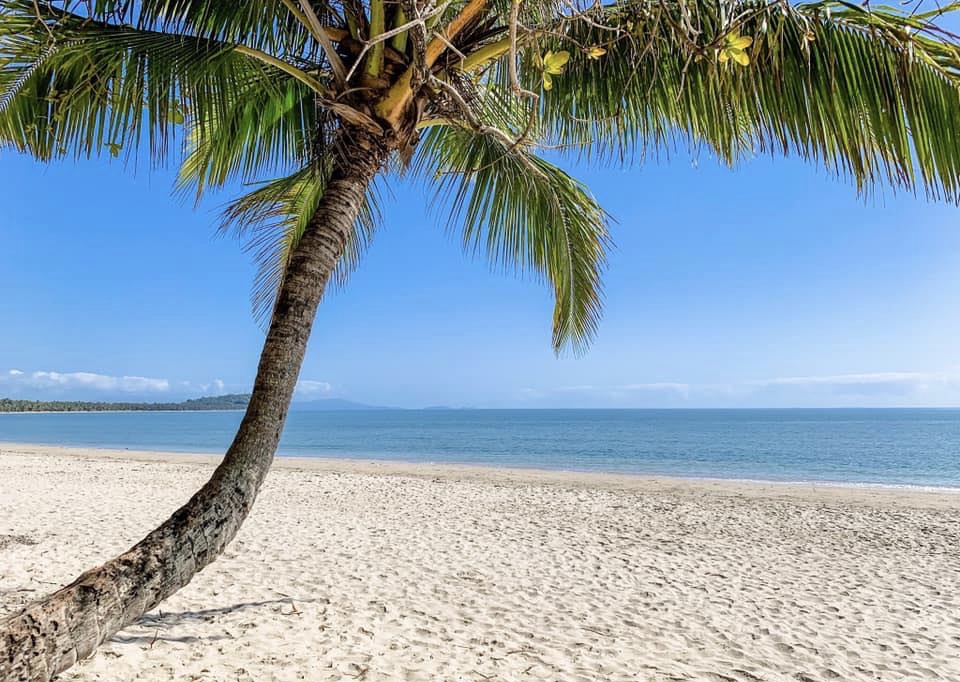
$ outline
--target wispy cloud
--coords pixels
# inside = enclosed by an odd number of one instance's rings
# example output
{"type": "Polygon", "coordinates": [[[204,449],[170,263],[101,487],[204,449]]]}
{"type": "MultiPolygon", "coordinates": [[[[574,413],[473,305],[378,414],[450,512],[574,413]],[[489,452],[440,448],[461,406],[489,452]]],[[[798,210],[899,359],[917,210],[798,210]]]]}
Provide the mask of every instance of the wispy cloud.
{"type": "Polygon", "coordinates": [[[688,383],[676,382],[648,382],[616,385],[596,385],[590,384],[570,385],[544,389],[528,388],[521,389],[520,398],[525,402],[535,402],[550,406],[621,404],[627,405],[638,404],[673,404],[686,401],[691,398],[691,393],[698,388],[688,383]]]}
{"type": "Polygon", "coordinates": [[[605,393],[623,396],[641,394],[673,394],[684,397],[689,396],[692,387],[689,383],[671,382],[651,382],[649,383],[637,383],[609,386],[587,385],[580,385],[562,386],[552,390],[556,392],[571,394],[586,394],[605,393]]]}
{"type": "MultiPolygon", "coordinates": [[[[170,400],[205,395],[219,395],[229,392],[249,392],[249,387],[230,385],[220,378],[209,380],[183,380],[173,381],[163,378],[126,375],[118,376],[83,371],[65,372],[48,370],[28,371],[10,369],[0,371],[0,398],[5,394],[35,398],[52,397],[82,399],[88,396],[103,396],[96,399],[107,399],[111,396],[125,396],[167,394],[170,400]]],[[[331,394],[335,389],[329,382],[314,380],[301,380],[296,387],[297,395],[302,398],[320,397],[331,394]]]]}
{"type": "Polygon", "coordinates": [[[222,394],[225,390],[225,382],[219,378],[212,381],[212,382],[201,384],[200,389],[204,392],[219,394],[222,394]]]}
{"type": "Polygon", "coordinates": [[[748,385],[766,389],[781,388],[792,388],[808,390],[826,390],[837,394],[852,395],[903,395],[935,389],[949,389],[960,388],[960,375],[956,372],[881,372],[877,373],[847,374],[818,376],[798,376],[777,378],[765,381],[752,382],[748,385]]]}
{"type": "Polygon", "coordinates": [[[65,390],[82,389],[95,391],[133,393],[148,393],[165,392],[170,389],[170,382],[166,379],[135,376],[113,376],[88,372],[35,371],[29,374],[19,370],[13,369],[8,371],[5,383],[36,389],[54,389],[65,390]]]}
{"type": "Polygon", "coordinates": [[[296,392],[300,397],[305,397],[329,394],[333,388],[331,384],[327,382],[311,380],[300,380],[297,385],[296,392]]]}
{"type": "Polygon", "coordinates": [[[623,390],[629,392],[651,392],[653,393],[664,392],[677,394],[683,396],[688,396],[691,389],[691,385],[687,383],[669,382],[656,382],[652,383],[646,383],[628,384],[623,386],[623,390]]]}
{"type": "Polygon", "coordinates": [[[574,393],[579,392],[592,392],[600,390],[614,390],[628,392],[653,392],[666,391],[685,392],[690,389],[690,384],[673,382],[654,382],[652,383],[638,383],[615,386],[579,385],[564,386],[556,388],[557,391],[574,393]]]}
{"type": "Polygon", "coordinates": [[[574,385],[549,388],[525,388],[520,391],[521,400],[555,404],[568,403],[628,405],[783,405],[794,404],[825,405],[858,403],[871,404],[895,404],[899,402],[922,404],[960,404],[960,371],[938,372],[883,372],[777,377],[769,379],[724,383],[651,382],[610,385],[574,385]]]}

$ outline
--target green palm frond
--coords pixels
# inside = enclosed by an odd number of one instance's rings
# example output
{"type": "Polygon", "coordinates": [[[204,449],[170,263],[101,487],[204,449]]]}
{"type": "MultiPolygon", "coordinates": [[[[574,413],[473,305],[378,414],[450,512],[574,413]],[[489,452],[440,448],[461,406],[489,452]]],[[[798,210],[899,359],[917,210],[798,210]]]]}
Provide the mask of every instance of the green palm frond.
{"type": "MultiPolygon", "coordinates": [[[[546,0],[458,0],[437,4],[425,23],[377,44],[372,34],[395,30],[417,12],[415,2],[264,0],[230,3],[213,0],[95,0],[63,3],[46,0],[0,0],[0,141],[43,159],[149,149],[157,161],[183,142],[180,186],[202,192],[235,181],[282,175],[229,205],[224,218],[244,237],[259,266],[252,302],[261,319],[270,313],[287,259],[322,197],[339,141],[369,136],[405,165],[414,151],[417,129],[426,129],[415,166],[450,199],[467,248],[484,251],[497,264],[534,272],[550,281],[556,293],[553,346],[582,349],[595,332],[602,299],[600,280],[608,244],[607,217],[581,184],[531,151],[542,145],[582,159],[628,163],[679,144],[709,147],[727,164],[757,153],[795,154],[855,180],[862,191],[882,183],[960,202],[960,38],[938,27],[941,15],[960,9],[955,3],[928,13],[826,0],[798,4],[777,0],[546,0]]],[[[354,267],[374,231],[376,195],[370,195],[338,273],[340,280],[354,267]]]]}
{"type": "Polygon", "coordinates": [[[94,18],[112,18],[138,29],[190,35],[220,42],[242,44],[272,53],[298,54],[310,44],[310,36],[305,26],[297,21],[282,0],[249,0],[242,2],[224,2],[220,0],[95,0],[93,11],[94,18]]]}
{"type": "MultiPolygon", "coordinates": [[[[251,303],[255,319],[264,327],[268,323],[281,285],[288,260],[312,218],[323,195],[328,172],[314,166],[308,166],[288,176],[265,183],[253,191],[231,202],[223,211],[220,229],[221,233],[235,233],[245,244],[244,249],[253,256],[257,271],[251,294],[251,303]]],[[[334,274],[334,281],[341,287],[355,268],[372,239],[373,233],[380,221],[376,187],[368,192],[350,240],[334,274]]]]}
{"type": "Polygon", "coordinates": [[[933,197],[960,200],[960,96],[960,49],[955,38],[934,26],[932,14],[906,14],[898,10],[831,2],[800,5],[708,0],[628,0],[594,13],[592,21],[561,22],[560,31],[539,37],[537,47],[525,54],[521,64],[524,81],[534,87],[541,80],[536,51],[565,49],[572,55],[562,75],[553,78],[553,88],[541,92],[542,123],[557,142],[577,148],[587,157],[630,160],[636,153],[666,147],[681,139],[694,144],[707,144],[728,163],[755,152],[795,153],[855,179],[861,189],[880,182],[911,189],[919,187],[933,197]],[[748,36],[750,44],[741,51],[726,49],[727,40],[748,36]],[[735,51],[745,65],[727,57],[735,51]]]}
{"type": "Polygon", "coordinates": [[[220,187],[233,177],[252,182],[263,175],[286,171],[291,168],[305,167],[316,155],[318,140],[329,137],[329,122],[318,109],[313,92],[295,79],[280,74],[266,83],[255,82],[245,89],[238,88],[223,112],[208,111],[207,118],[194,117],[191,123],[188,153],[180,168],[178,185],[182,189],[194,187],[199,198],[207,187],[220,187]]]}
{"type": "Polygon", "coordinates": [[[137,150],[145,133],[152,153],[159,159],[167,153],[172,130],[189,116],[200,120],[222,117],[236,95],[252,88],[271,88],[276,76],[272,69],[228,46],[203,39],[92,22],[45,7],[59,17],[53,39],[48,26],[38,21],[32,0],[15,0],[4,2],[0,38],[0,62],[2,69],[0,100],[0,141],[44,159],[66,155],[89,156],[109,151],[116,156],[120,150],[137,150]]]}
{"type": "Polygon", "coordinates": [[[439,187],[453,207],[450,225],[460,224],[464,246],[469,250],[483,250],[494,264],[523,271],[532,270],[550,281],[555,293],[553,347],[558,352],[567,345],[577,353],[583,350],[595,334],[602,305],[601,275],[609,242],[607,216],[584,186],[559,168],[498,136],[454,126],[439,126],[430,130],[422,144],[413,168],[425,177],[435,178],[439,187]]]}

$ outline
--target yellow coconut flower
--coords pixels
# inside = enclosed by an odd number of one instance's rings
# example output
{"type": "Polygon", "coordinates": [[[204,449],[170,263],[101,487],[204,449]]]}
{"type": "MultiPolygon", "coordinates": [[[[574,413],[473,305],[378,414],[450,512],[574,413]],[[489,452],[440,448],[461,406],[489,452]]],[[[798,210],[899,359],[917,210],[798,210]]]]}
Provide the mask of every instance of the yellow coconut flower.
{"type": "Polygon", "coordinates": [[[724,63],[731,59],[743,66],[749,65],[750,59],[746,49],[752,44],[753,40],[751,36],[740,36],[738,32],[731,32],[724,37],[724,41],[719,53],[719,62],[724,63]]]}
{"type": "Polygon", "coordinates": [[[538,61],[542,70],[543,84],[544,90],[551,90],[553,85],[552,76],[561,75],[566,64],[569,60],[570,56],[569,52],[565,51],[560,51],[555,53],[551,51],[547,51],[538,61]]]}
{"type": "Polygon", "coordinates": [[[590,47],[587,51],[587,55],[589,59],[595,60],[599,60],[602,56],[606,54],[606,49],[598,45],[595,45],[590,47]]]}

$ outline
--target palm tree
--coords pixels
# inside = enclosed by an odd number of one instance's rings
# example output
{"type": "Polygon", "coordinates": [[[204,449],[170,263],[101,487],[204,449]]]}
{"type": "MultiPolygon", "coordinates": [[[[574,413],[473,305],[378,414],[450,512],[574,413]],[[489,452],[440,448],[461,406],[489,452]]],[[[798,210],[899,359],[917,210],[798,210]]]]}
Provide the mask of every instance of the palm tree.
{"type": "Polygon", "coordinates": [[[359,259],[378,222],[376,183],[397,184],[405,173],[426,179],[448,196],[466,248],[483,250],[497,263],[541,274],[555,290],[554,349],[582,350],[596,329],[602,296],[600,277],[608,244],[607,216],[583,185],[541,155],[627,165],[675,145],[704,145],[729,164],[754,153],[797,154],[857,183],[863,192],[881,183],[955,202],[960,196],[960,50],[957,39],[937,24],[940,13],[871,8],[836,0],[804,4],[759,0],[435,0],[0,0],[0,143],[42,159],[147,154],[156,164],[177,157],[182,188],[198,195],[236,179],[271,179],[227,207],[223,226],[245,235],[260,264],[252,302],[268,328],[251,400],[235,439],[209,482],[165,522],[130,549],[0,623],[0,680],[50,680],[186,584],[224,549],[248,514],[277,446],[318,305],[331,279],[342,281],[359,259]]]}

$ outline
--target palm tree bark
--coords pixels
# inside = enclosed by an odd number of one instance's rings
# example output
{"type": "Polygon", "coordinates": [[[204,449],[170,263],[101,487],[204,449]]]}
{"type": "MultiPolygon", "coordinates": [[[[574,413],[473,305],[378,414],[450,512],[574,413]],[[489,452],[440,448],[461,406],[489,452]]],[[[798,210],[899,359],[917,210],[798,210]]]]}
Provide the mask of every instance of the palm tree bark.
{"type": "Polygon", "coordinates": [[[354,227],[367,187],[386,160],[382,142],[359,134],[341,137],[340,152],[320,205],[289,262],[262,353],[249,405],[233,442],[211,479],[179,510],[127,552],[81,575],[75,582],[27,606],[23,611],[0,623],[0,681],[45,682],[92,653],[103,642],[187,584],[197,572],[213,561],[233,538],[249,512],[271,464],[295,388],[316,311],[328,281],[354,227]]]}

